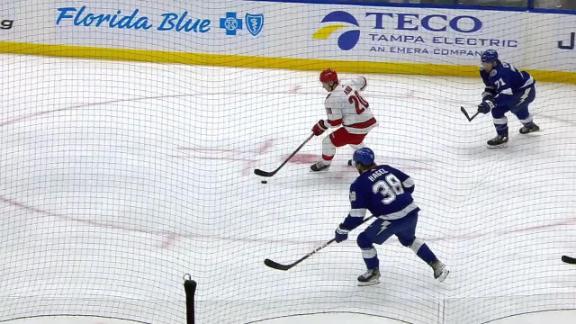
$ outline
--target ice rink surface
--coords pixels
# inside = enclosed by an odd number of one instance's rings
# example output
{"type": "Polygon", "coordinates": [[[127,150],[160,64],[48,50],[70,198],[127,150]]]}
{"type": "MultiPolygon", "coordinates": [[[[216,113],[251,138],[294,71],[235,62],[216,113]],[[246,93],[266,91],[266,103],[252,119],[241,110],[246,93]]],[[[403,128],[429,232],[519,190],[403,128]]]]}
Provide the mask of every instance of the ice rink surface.
{"type": "Polygon", "coordinates": [[[0,261],[0,322],[20,318],[16,323],[50,323],[40,315],[91,315],[104,317],[96,320],[63,318],[58,323],[126,323],[122,319],[145,323],[171,324],[185,322],[182,275],[189,272],[197,282],[197,323],[300,323],[294,314],[320,314],[306,323],[395,323],[438,324],[517,323],[511,315],[533,313],[557,324],[576,315],[566,311],[576,309],[576,267],[559,262],[562,254],[576,255],[576,86],[539,83],[532,111],[543,132],[530,136],[518,135],[519,122],[509,113],[511,139],[506,148],[489,150],[484,143],[495,134],[490,116],[481,116],[469,123],[459,111],[460,105],[475,108],[483,88],[480,79],[386,75],[369,75],[366,96],[381,126],[368,135],[366,143],[376,151],[377,161],[398,167],[416,179],[415,198],[421,209],[418,233],[453,271],[445,283],[435,282],[430,269],[393,238],[378,249],[383,277],[379,286],[357,287],[356,278],[365,268],[355,240],[360,228],[346,242],[331,246],[288,272],[269,269],[261,262],[266,258],[290,263],[332,237],[334,229],[348,213],[348,188],[357,173],[346,165],[352,149],[339,149],[331,170],[317,175],[307,170],[320,154],[321,140],[315,137],[291,162],[265,185],[252,172],[256,167],[271,171],[308,136],[313,122],[325,117],[323,105],[325,94],[313,72],[219,68],[11,56],[2,56],[0,131],[0,261]]]}

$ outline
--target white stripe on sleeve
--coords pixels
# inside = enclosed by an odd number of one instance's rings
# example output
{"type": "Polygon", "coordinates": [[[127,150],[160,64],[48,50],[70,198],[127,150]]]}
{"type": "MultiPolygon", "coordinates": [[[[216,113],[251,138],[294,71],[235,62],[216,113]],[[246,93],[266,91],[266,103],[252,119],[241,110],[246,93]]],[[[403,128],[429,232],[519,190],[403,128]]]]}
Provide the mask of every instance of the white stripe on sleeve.
{"type": "Polygon", "coordinates": [[[414,182],[412,178],[411,177],[407,178],[403,183],[403,185],[405,188],[409,188],[414,186],[414,182]]]}
{"type": "Polygon", "coordinates": [[[367,209],[363,208],[359,209],[351,209],[349,213],[350,216],[353,217],[360,217],[364,218],[366,214],[367,209]]]}

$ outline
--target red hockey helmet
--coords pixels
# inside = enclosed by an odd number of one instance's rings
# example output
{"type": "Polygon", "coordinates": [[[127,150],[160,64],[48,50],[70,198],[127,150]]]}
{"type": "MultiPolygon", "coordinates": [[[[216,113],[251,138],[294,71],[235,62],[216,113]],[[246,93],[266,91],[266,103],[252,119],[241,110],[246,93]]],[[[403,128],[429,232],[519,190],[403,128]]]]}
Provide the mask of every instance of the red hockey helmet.
{"type": "Polygon", "coordinates": [[[338,83],[338,77],[336,71],[333,70],[329,68],[324,70],[320,73],[320,81],[324,83],[331,81],[338,83]]]}

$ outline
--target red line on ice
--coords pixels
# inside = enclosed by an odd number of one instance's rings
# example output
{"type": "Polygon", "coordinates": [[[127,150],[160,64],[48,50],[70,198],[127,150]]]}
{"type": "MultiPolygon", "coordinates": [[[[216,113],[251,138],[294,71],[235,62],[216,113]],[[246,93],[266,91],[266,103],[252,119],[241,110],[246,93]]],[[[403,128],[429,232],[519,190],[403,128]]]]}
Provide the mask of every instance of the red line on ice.
{"type": "MultiPolygon", "coordinates": [[[[108,228],[118,230],[122,230],[161,236],[161,241],[160,248],[170,248],[176,240],[180,238],[190,238],[209,240],[217,239],[221,240],[273,244],[320,244],[319,240],[309,241],[301,241],[281,239],[249,238],[234,238],[217,235],[203,235],[199,233],[177,233],[172,231],[154,230],[144,230],[133,227],[102,223],[91,220],[80,219],[75,217],[58,214],[45,210],[30,206],[20,202],[0,196],[0,201],[13,206],[38,213],[80,223],[102,228],[108,228]]],[[[505,230],[494,232],[479,233],[440,237],[428,237],[421,237],[427,241],[463,240],[480,238],[486,236],[495,236],[514,233],[528,232],[537,230],[562,226],[576,225],[576,218],[572,218],[567,220],[543,225],[530,226],[525,228],[510,230],[505,230]]]]}
{"type": "Polygon", "coordinates": [[[178,237],[179,236],[175,233],[170,233],[165,237],[163,243],[162,241],[161,248],[163,249],[167,249],[173,245],[176,241],[178,237]]]}
{"type": "MultiPolygon", "coordinates": [[[[20,202],[4,197],[0,196],[0,201],[12,206],[31,211],[37,213],[55,217],[65,220],[77,222],[82,224],[89,225],[102,228],[106,228],[136,232],[148,234],[157,235],[169,238],[173,236],[174,238],[171,243],[175,240],[178,235],[177,233],[168,231],[149,231],[127,226],[122,226],[102,223],[91,220],[82,219],[70,216],[58,214],[45,210],[30,206],[20,202]]],[[[165,242],[164,240],[160,247],[164,249],[165,242]]]]}

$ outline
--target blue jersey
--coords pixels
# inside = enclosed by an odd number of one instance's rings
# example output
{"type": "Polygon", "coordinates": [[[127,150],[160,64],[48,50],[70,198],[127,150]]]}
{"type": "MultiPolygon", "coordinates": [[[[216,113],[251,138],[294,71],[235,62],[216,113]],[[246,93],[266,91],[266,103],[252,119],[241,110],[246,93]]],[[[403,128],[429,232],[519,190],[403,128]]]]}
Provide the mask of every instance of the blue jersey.
{"type": "Polygon", "coordinates": [[[514,103],[515,95],[521,93],[521,90],[533,85],[535,82],[531,75],[524,71],[520,71],[510,64],[502,62],[499,62],[489,73],[481,69],[480,74],[486,87],[485,92],[491,94],[494,98],[496,106],[509,106],[514,103]]]}
{"type": "Polygon", "coordinates": [[[381,165],[375,167],[359,176],[350,186],[350,196],[351,210],[348,216],[342,225],[345,229],[352,229],[359,225],[368,211],[373,215],[385,220],[395,220],[403,218],[418,208],[413,199],[412,194],[415,188],[413,180],[407,175],[399,170],[387,165],[381,165]]]}

